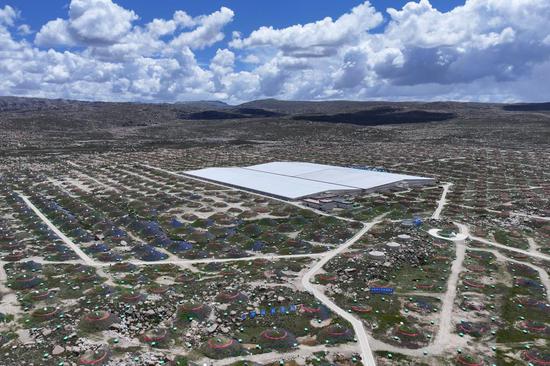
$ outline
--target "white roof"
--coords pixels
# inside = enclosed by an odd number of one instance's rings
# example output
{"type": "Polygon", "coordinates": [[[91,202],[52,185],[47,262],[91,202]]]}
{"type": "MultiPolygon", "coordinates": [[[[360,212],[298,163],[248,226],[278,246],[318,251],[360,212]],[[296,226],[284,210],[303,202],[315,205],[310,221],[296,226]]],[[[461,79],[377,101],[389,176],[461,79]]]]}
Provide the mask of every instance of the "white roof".
{"type": "Polygon", "coordinates": [[[368,253],[370,256],[377,257],[381,257],[385,256],[385,253],[381,251],[378,251],[374,250],[376,251],[371,251],[368,253]]]}
{"type": "Polygon", "coordinates": [[[244,188],[290,199],[295,199],[328,191],[342,191],[371,189],[400,182],[414,181],[427,182],[434,181],[431,178],[365,170],[302,162],[273,162],[245,167],[209,168],[185,172],[190,175],[214,181],[244,188]]]}
{"type": "Polygon", "coordinates": [[[271,195],[293,199],[311,195],[326,191],[339,190],[347,189],[346,187],[320,182],[314,182],[292,177],[273,174],[236,167],[231,167],[227,168],[209,168],[185,172],[186,174],[230,185],[244,188],[250,190],[262,192],[271,195]]]}
{"type": "Polygon", "coordinates": [[[319,164],[299,162],[275,162],[271,163],[263,164],[246,167],[248,169],[262,171],[277,174],[296,177],[309,180],[324,182],[341,185],[356,189],[371,189],[371,188],[402,181],[432,180],[431,178],[383,172],[341,167],[319,164]]]}
{"type": "Polygon", "coordinates": [[[245,168],[256,170],[277,174],[293,176],[310,173],[324,169],[330,168],[334,168],[334,166],[319,164],[304,162],[272,162],[270,163],[260,164],[247,167],[245,168]]]}

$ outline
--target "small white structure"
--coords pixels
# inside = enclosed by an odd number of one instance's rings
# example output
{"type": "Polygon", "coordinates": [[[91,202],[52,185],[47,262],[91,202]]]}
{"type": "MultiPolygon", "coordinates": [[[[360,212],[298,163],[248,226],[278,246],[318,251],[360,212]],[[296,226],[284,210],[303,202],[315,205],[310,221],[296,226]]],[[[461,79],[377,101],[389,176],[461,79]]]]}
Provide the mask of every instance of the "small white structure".
{"type": "Polygon", "coordinates": [[[397,238],[403,241],[407,241],[407,240],[411,239],[411,236],[407,234],[401,234],[397,236],[397,238]]]}
{"type": "Polygon", "coordinates": [[[376,251],[370,251],[368,254],[370,258],[379,261],[384,261],[385,259],[385,253],[381,251],[376,251]]]}
{"type": "Polygon", "coordinates": [[[286,199],[295,200],[326,192],[339,194],[344,193],[351,193],[364,191],[368,192],[389,189],[398,185],[422,185],[434,183],[435,179],[431,178],[334,166],[302,162],[274,162],[245,167],[204,168],[199,170],[185,171],[187,175],[249,190],[286,199]]]}
{"type": "Polygon", "coordinates": [[[393,242],[388,242],[386,245],[386,247],[390,250],[394,251],[398,250],[401,246],[401,244],[391,241],[393,242]]]}

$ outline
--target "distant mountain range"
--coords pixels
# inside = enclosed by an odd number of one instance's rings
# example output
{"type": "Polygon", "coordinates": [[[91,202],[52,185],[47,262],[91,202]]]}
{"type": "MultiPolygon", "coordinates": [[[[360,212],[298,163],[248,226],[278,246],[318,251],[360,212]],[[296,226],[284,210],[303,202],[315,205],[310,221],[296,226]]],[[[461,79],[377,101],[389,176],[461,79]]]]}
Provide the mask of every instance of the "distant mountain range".
{"type": "Polygon", "coordinates": [[[232,107],[228,104],[224,102],[220,101],[210,101],[207,100],[203,101],[187,101],[177,102],[174,104],[178,105],[182,105],[190,107],[198,108],[203,109],[201,108],[208,109],[221,109],[230,108],[232,107]]]}
{"type": "Polygon", "coordinates": [[[483,145],[491,141],[495,145],[517,146],[526,143],[547,145],[549,137],[547,127],[550,122],[550,103],[494,104],[446,102],[325,101],[321,102],[301,101],[285,101],[270,99],[253,101],[234,106],[218,101],[204,101],[156,104],[150,103],[94,102],[51,99],[12,97],[0,97],[0,157],[4,153],[21,153],[40,154],[64,149],[68,151],[107,151],[138,147],[146,149],[167,146],[183,148],[208,144],[234,143],[239,144],[261,141],[276,141],[297,140],[310,142],[318,138],[340,139],[357,133],[365,138],[381,141],[421,140],[427,138],[456,143],[473,142],[483,145]]]}
{"type": "Polygon", "coordinates": [[[66,129],[88,127],[99,128],[141,126],[147,126],[179,121],[204,121],[278,119],[289,121],[299,121],[341,123],[368,126],[394,124],[437,122],[466,119],[487,114],[494,116],[514,112],[550,112],[550,103],[493,104],[450,102],[394,102],[372,101],[287,101],[272,99],[257,100],[233,106],[220,101],[193,101],[155,104],[148,103],[98,102],[75,101],[71,100],[15,97],[0,97],[0,126],[7,128],[22,128],[26,125],[36,128],[43,127],[49,129],[61,128],[66,129]]]}

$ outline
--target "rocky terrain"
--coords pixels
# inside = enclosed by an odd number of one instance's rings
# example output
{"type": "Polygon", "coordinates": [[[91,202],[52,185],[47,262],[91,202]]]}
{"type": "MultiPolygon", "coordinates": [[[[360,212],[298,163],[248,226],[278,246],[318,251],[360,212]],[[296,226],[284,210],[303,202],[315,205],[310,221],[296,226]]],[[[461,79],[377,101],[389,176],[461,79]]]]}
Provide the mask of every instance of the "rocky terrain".
{"type": "Polygon", "coordinates": [[[88,102],[0,97],[0,365],[193,365],[287,365],[546,365],[550,360],[550,304],[550,199],[549,170],[550,112],[546,103],[509,105],[447,102],[424,103],[255,101],[236,106],[210,101],[162,104],[88,102]],[[431,177],[434,183],[424,186],[403,186],[342,196],[348,204],[324,212],[305,205],[303,201],[285,201],[257,192],[250,192],[193,178],[181,172],[208,167],[245,166],[275,161],[302,161],[431,177]]]}
{"type": "Polygon", "coordinates": [[[100,151],[133,148],[147,149],[170,146],[178,148],[209,144],[239,143],[243,141],[283,141],[346,139],[350,136],[374,142],[398,142],[420,140],[438,143],[485,144],[495,146],[544,145],[550,138],[547,126],[550,121],[550,113],[544,104],[520,105],[445,102],[423,103],[401,102],[356,102],[344,101],[322,102],[305,102],[269,100],[252,101],[235,107],[217,102],[196,102],[163,104],[88,102],[11,97],[0,97],[0,154],[23,153],[37,153],[59,149],[78,151],[100,151]]]}

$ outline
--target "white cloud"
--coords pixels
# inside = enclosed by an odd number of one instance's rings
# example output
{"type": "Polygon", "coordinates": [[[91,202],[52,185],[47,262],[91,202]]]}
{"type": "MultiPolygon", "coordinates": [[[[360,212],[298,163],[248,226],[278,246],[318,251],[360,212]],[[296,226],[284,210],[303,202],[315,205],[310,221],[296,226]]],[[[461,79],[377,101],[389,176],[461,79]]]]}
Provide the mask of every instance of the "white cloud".
{"type": "Polygon", "coordinates": [[[146,25],[148,32],[157,37],[163,36],[171,34],[177,29],[177,23],[173,20],[155,19],[146,25]]]}
{"type": "Polygon", "coordinates": [[[24,36],[32,34],[33,32],[31,28],[28,24],[22,24],[17,27],[17,31],[19,34],[24,36]]]}
{"type": "Polygon", "coordinates": [[[59,19],[46,23],[38,33],[36,39],[37,44],[43,46],[48,46],[63,45],[67,46],[82,45],[107,45],[116,43],[132,29],[132,22],[139,18],[133,11],[125,9],[109,0],[72,0],[69,7],[69,20],[59,19]]]}
{"type": "Polygon", "coordinates": [[[15,21],[18,17],[19,15],[17,11],[12,7],[8,5],[5,5],[4,8],[0,8],[0,25],[2,25],[13,26],[15,21]]]}
{"type": "Polygon", "coordinates": [[[233,20],[234,12],[230,9],[226,7],[222,7],[220,10],[205,16],[201,16],[194,20],[194,24],[198,24],[197,28],[190,32],[184,32],[172,40],[171,45],[174,47],[186,46],[192,49],[202,49],[208,46],[210,46],[224,39],[222,28],[233,20]]]}
{"type": "Polygon", "coordinates": [[[111,44],[116,42],[129,32],[132,26],[132,22],[138,18],[136,14],[132,11],[127,10],[109,0],[72,0],[69,13],[70,17],[69,26],[76,39],[85,44],[111,44]]]}
{"type": "Polygon", "coordinates": [[[223,75],[233,72],[233,69],[235,61],[235,54],[231,51],[227,49],[218,49],[210,64],[210,69],[214,72],[218,74],[223,75]]]}
{"type": "Polygon", "coordinates": [[[381,24],[383,18],[368,1],[353,8],[350,13],[346,13],[334,21],[328,17],[313,23],[295,25],[282,29],[275,29],[270,26],[253,31],[249,37],[242,39],[238,36],[231,42],[231,46],[237,48],[246,48],[262,46],[276,47],[286,54],[298,56],[326,56],[334,53],[338,48],[350,43],[355,44],[365,35],[367,31],[381,24]]]}
{"type": "Polygon", "coordinates": [[[35,38],[35,43],[40,46],[52,46],[57,45],[72,46],[76,46],[77,44],[70,32],[67,21],[60,18],[50,21],[43,26],[37,34],[35,38]]]}
{"type": "Polygon", "coordinates": [[[422,0],[418,3],[408,3],[402,10],[389,9],[391,19],[384,33],[363,45],[364,51],[372,61],[372,67],[380,77],[399,85],[414,85],[428,83],[450,84],[468,82],[484,78],[493,78],[497,80],[514,80],[525,76],[531,71],[533,63],[544,62],[550,53],[550,48],[544,44],[544,39],[547,35],[543,19],[550,20],[550,3],[543,0],[516,0],[504,2],[492,0],[468,0],[464,6],[457,7],[450,12],[442,13],[433,8],[427,0],[422,0]],[[389,49],[396,49],[395,55],[399,58],[398,62],[389,63],[386,57],[379,56],[389,49]]]}
{"type": "Polygon", "coordinates": [[[248,54],[242,58],[242,60],[244,63],[253,64],[259,64],[261,61],[259,57],[257,55],[253,54],[248,54]]]}
{"type": "Polygon", "coordinates": [[[171,18],[140,22],[137,14],[109,0],[72,0],[67,17],[49,21],[40,28],[33,45],[19,36],[31,32],[27,24],[18,24],[20,14],[11,6],[0,7],[0,94],[7,94],[86,99],[170,101],[200,99],[222,99],[232,102],[268,97],[291,99],[447,99],[504,101],[550,99],[549,80],[550,39],[547,28],[550,17],[550,3],[546,0],[470,0],[448,12],[440,12],[426,0],[410,2],[400,9],[388,9],[386,24],[382,25],[383,16],[367,1],[335,19],[330,18],[280,29],[261,27],[247,35],[235,30],[226,42],[225,27],[236,17],[231,9],[223,7],[213,13],[192,17],[183,10],[176,11],[171,18]],[[195,52],[214,45],[220,47],[210,60],[198,62],[195,52]]]}
{"type": "Polygon", "coordinates": [[[196,25],[196,21],[184,11],[179,10],[174,13],[173,19],[168,20],[160,19],[155,19],[151,22],[146,25],[147,30],[154,36],[158,37],[166,35],[172,34],[179,28],[187,28],[192,27],[196,25]]]}

